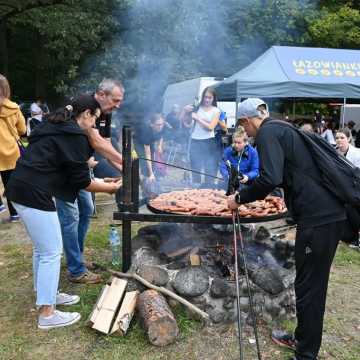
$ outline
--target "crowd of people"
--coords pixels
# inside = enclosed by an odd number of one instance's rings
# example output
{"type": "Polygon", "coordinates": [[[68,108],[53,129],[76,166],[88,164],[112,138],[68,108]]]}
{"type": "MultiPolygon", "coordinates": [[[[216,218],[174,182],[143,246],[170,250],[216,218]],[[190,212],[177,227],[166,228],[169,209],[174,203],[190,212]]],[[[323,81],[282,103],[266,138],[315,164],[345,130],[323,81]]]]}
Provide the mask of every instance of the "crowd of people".
{"type": "MultiPolygon", "coordinates": [[[[216,135],[228,132],[224,113],[218,108],[215,89],[205,88],[198,106],[187,105],[182,109],[176,105],[166,117],[158,113],[152,114],[146,122],[139,125],[134,134],[135,151],[141,160],[141,175],[150,183],[162,175],[160,167],[154,167],[153,159],[163,160],[167,144],[180,142],[188,154],[188,165],[191,169],[210,175],[202,178],[198,172],[192,175],[193,187],[225,187],[234,169],[239,176],[239,188],[228,199],[229,208],[235,210],[242,204],[261,199],[278,188],[283,189],[287,207],[297,225],[295,256],[296,268],[295,291],[298,323],[294,335],[276,331],[271,336],[276,343],[294,349],[297,360],[316,359],[320,348],[329,272],[338,243],[348,225],[344,204],[322,184],[320,172],[311,153],[294,126],[282,121],[273,121],[270,117],[267,104],[262,99],[250,98],[240,103],[237,112],[237,124],[230,146],[220,146],[216,135]],[[219,175],[224,181],[215,183],[214,178],[219,175]]],[[[80,319],[80,313],[59,311],[55,306],[76,304],[79,300],[78,296],[58,292],[62,249],[65,253],[68,280],[77,283],[91,284],[102,282],[101,277],[88,269],[83,255],[86,236],[94,209],[92,193],[100,192],[113,193],[118,191],[121,185],[122,158],[111,142],[111,113],[123,103],[125,90],[121,82],[111,79],[104,79],[93,94],[79,94],[66,106],[45,114],[33,106],[33,116],[43,116],[32,130],[25,153],[19,138],[26,133],[26,122],[17,104],[11,101],[10,87],[6,78],[0,74],[0,172],[5,191],[11,221],[22,219],[33,245],[33,274],[36,303],[39,309],[38,326],[41,330],[71,325],[80,319]],[[103,160],[104,165],[95,171],[103,160]]],[[[355,135],[352,123],[335,131],[331,124],[325,124],[317,111],[313,124],[304,124],[301,129],[306,132],[317,132],[322,136],[353,164],[360,167],[360,150],[352,144],[355,135]]],[[[6,208],[0,197],[0,212],[6,208]]],[[[358,242],[358,230],[355,237],[358,242]]]]}

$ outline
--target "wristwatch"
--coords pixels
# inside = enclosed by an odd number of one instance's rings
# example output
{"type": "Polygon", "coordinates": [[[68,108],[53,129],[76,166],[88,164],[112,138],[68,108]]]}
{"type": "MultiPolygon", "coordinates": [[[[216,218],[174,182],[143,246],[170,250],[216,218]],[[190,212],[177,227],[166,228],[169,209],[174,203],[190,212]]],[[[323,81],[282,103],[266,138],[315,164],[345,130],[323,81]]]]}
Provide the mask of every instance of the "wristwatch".
{"type": "Polygon", "coordinates": [[[235,193],[235,198],[234,198],[236,203],[240,204],[240,193],[238,192],[235,193]]]}

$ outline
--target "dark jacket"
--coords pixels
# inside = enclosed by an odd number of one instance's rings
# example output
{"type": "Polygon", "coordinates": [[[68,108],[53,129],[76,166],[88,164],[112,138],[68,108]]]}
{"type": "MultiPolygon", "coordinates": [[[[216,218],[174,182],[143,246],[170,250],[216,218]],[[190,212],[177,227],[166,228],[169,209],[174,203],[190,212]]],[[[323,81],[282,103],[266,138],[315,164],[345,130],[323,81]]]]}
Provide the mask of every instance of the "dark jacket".
{"type": "Polygon", "coordinates": [[[291,127],[266,119],[261,125],[256,137],[256,144],[259,155],[260,169],[260,174],[250,186],[240,191],[240,200],[242,204],[265,198],[265,196],[277,187],[283,187],[285,194],[285,202],[292,216],[299,226],[318,226],[346,219],[344,207],[327,189],[315,181],[312,177],[321,181],[320,173],[316,167],[309,151],[298,133],[291,127]]]}
{"type": "Polygon", "coordinates": [[[65,201],[74,202],[79,190],[87,187],[91,181],[87,161],[91,155],[92,151],[86,135],[76,122],[72,121],[54,124],[44,121],[36,127],[29,138],[29,144],[24,155],[18,161],[15,169],[12,175],[11,179],[19,180],[31,187],[34,187],[41,190],[45,193],[65,201]]]}
{"type": "Polygon", "coordinates": [[[223,158],[220,164],[220,171],[222,175],[227,180],[229,176],[229,171],[226,162],[230,161],[231,165],[239,172],[248,177],[250,181],[254,180],[259,174],[259,160],[257,150],[252,147],[251,145],[247,144],[244,148],[241,156],[235,152],[232,146],[227,147],[224,151],[223,158]]]}

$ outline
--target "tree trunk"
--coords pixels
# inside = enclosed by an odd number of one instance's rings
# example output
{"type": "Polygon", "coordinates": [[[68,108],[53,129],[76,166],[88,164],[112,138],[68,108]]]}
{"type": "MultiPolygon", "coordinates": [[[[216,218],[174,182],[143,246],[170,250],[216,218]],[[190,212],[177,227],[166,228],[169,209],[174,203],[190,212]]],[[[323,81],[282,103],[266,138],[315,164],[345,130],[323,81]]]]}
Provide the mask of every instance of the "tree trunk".
{"type": "Polygon", "coordinates": [[[35,69],[35,92],[36,98],[41,98],[45,101],[46,93],[46,78],[44,62],[45,56],[46,56],[44,48],[44,42],[40,34],[37,34],[37,45],[34,49],[35,69]]]}
{"type": "Polygon", "coordinates": [[[0,71],[3,74],[7,77],[8,77],[9,70],[8,65],[9,67],[9,56],[8,52],[7,35],[7,31],[6,20],[2,19],[0,19],[0,50],[2,67],[0,71]]]}
{"type": "Polygon", "coordinates": [[[148,335],[149,340],[153,345],[160,346],[164,346],[174,342],[179,333],[179,331],[176,320],[165,299],[161,294],[154,290],[148,290],[139,295],[137,307],[142,324],[148,335]]]}

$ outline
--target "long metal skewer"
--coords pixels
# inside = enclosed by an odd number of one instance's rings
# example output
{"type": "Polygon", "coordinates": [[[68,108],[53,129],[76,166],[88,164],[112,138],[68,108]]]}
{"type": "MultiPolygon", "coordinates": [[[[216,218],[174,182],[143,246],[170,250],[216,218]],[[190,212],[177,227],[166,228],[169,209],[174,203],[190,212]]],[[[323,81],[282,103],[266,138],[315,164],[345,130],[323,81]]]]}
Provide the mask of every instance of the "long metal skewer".
{"type": "Polygon", "coordinates": [[[235,217],[235,213],[233,210],[232,214],[233,228],[233,238],[234,256],[235,278],[236,285],[237,303],[237,311],[238,317],[237,315],[238,329],[239,350],[240,354],[240,360],[244,360],[243,353],[242,331],[240,304],[240,299],[239,278],[238,262],[237,243],[236,224],[235,217]]]}
{"type": "Polygon", "coordinates": [[[209,177],[220,180],[221,181],[225,181],[223,178],[212,175],[199,171],[189,168],[182,167],[177,165],[171,164],[168,163],[155,160],[142,157],[138,156],[138,159],[143,160],[144,160],[160,164],[176,168],[187,171],[195,173],[209,177]]]}
{"type": "MultiPolygon", "coordinates": [[[[258,360],[262,360],[261,356],[259,340],[257,326],[257,322],[255,310],[253,300],[250,283],[249,279],[247,263],[245,252],[245,248],[241,230],[240,218],[238,209],[237,211],[236,209],[236,223],[238,227],[238,233],[240,241],[240,250],[243,262],[245,277],[247,286],[248,294],[249,299],[250,311],[252,318],[254,332],[256,343],[258,360]]],[[[235,260],[236,258],[236,251],[235,253],[235,260]]],[[[233,213],[233,218],[234,216],[234,211],[233,213]]]]}

